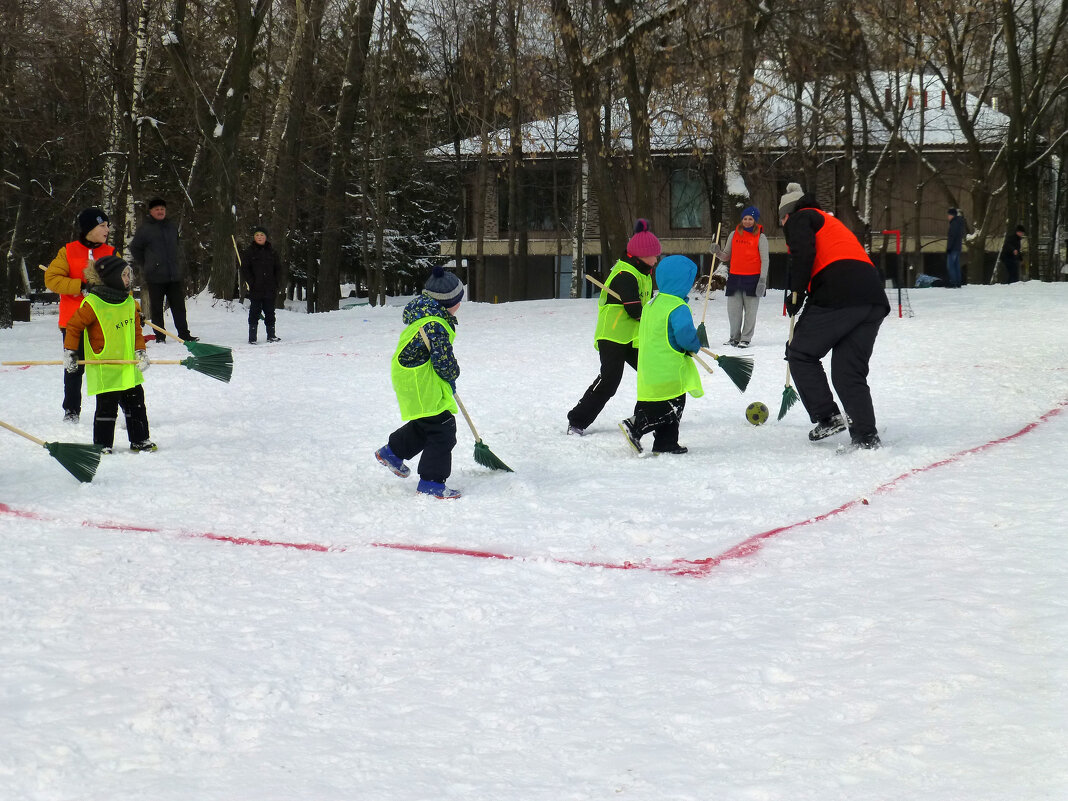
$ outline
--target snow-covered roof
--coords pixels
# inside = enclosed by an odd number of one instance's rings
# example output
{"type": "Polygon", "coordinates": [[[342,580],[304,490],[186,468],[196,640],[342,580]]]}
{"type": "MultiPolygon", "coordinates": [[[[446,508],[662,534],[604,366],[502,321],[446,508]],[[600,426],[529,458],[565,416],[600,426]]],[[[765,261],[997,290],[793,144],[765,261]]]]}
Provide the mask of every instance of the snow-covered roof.
{"type": "MultiPolygon", "coordinates": [[[[933,147],[960,145],[966,141],[939,76],[881,72],[873,75],[872,88],[862,88],[866,103],[851,97],[856,138],[866,129],[869,146],[880,147],[890,139],[891,128],[886,124],[901,114],[898,135],[910,143],[933,147]],[[877,114],[870,107],[884,108],[888,91],[894,107],[877,114]],[[922,101],[924,91],[927,95],[926,108],[922,101]]],[[[650,99],[651,141],[653,153],[689,152],[695,149],[719,149],[715,126],[710,121],[713,115],[722,113],[722,108],[712,108],[698,90],[679,85],[650,99]]],[[[793,133],[797,117],[794,93],[773,70],[762,69],[756,73],[746,141],[750,147],[785,148],[797,140],[793,133]]],[[[574,110],[521,125],[522,148],[525,155],[574,153],[579,141],[578,117],[574,110]]],[[[822,85],[820,108],[821,146],[841,147],[841,131],[845,121],[843,94],[822,85]]],[[[965,96],[965,107],[975,118],[975,129],[980,141],[993,146],[1004,138],[1008,122],[1007,116],[979,102],[974,95],[965,96]]],[[[612,106],[612,149],[624,153],[631,149],[630,121],[625,100],[619,98],[612,106]]],[[[809,83],[798,98],[806,136],[810,135],[812,120],[817,104],[815,87],[809,83]]],[[[503,157],[511,149],[510,130],[502,129],[489,133],[489,153],[503,157]]],[[[462,155],[478,155],[481,151],[480,140],[476,136],[460,143],[462,155]]],[[[446,158],[453,154],[451,143],[430,150],[430,155],[446,158]]]]}

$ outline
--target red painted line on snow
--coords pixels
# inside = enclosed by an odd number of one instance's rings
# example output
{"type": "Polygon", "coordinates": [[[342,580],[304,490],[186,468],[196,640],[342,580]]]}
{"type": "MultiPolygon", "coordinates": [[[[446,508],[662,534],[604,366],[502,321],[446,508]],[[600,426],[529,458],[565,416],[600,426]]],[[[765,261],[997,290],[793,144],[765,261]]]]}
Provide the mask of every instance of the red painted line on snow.
{"type": "MultiPolygon", "coordinates": [[[[702,577],[727,560],[749,557],[760,551],[765,542],[781,534],[826,520],[866,503],[866,498],[857,498],[812,518],[771,529],[751,536],[716,556],[698,560],[677,559],[665,564],[656,564],[648,561],[612,563],[544,557],[545,561],[556,564],[617,570],[642,570],[679,576],[702,577]]],[[[1016,432],[960,452],[922,467],[912,469],[876,487],[874,493],[885,494],[895,489],[905,480],[932,470],[958,462],[966,457],[1012,441],[1029,433],[1063,412],[1068,405],[1068,399],[1016,432]]],[[[380,542],[372,542],[369,547],[412,552],[509,561],[537,561],[540,557],[524,557],[489,551],[446,546],[380,542]]],[[[348,548],[327,546],[316,543],[297,543],[258,538],[238,537],[205,532],[191,532],[177,531],[178,536],[244,546],[276,547],[315,552],[347,552],[348,548]]],[[[82,526],[102,530],[167,534],[164,529],[109,522],[80,521],[82,526]]],[[[18,509],[0,502],[0,514],[46,522],[63,522],[58,518],[31,511],[18,509]]]]}

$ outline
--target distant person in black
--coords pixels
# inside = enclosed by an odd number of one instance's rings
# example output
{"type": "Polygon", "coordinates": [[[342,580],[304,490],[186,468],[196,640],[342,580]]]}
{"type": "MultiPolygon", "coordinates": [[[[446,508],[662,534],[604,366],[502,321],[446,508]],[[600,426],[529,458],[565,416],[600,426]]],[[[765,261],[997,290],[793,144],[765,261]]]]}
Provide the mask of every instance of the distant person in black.
{"type": "MultiPolygon", "coordinates": [[[[189,333],[185,305],[185,294],[181,267],[179,259],[178,228],[167,216],[166,201],[156,196],[148,202],[149,215],[137,229],[129,247],[134,265],[141,269],[149,291],[151,321],[160,328],[165,328],[164,311],[164,299],[169,303],[177,335],[183,340],[198,341],[189,333]]],[[[166,342],[166,335],[156,331],[155,342],[160,343],[166,342]]]]}
{"type": "Polygon", "coordinates": [[[950,288],[960,288],[962,283],[962,273],[960,263],[960,259],[965,231],[964,220],[958,209],[950,207],[947,212],[948,227],[946,251],[946,280],[945,287],[950,288]]]}
{"type": "Polygon", "coordinates": [[[1007,234],[1001,252],[1001,259],[1005,267],[1007,276],[1006,283],[1014,283],[1020,281],[1020,257],[1022,250],[1022,239],[1026,232],[1022,225],[1017,225],[1014,232],[1007,234]]]}
{"type": "Polygon", "coordinates": [[[279,256],[268,240],[268,233],[265,227],[257,226],[253,233],[253,242],[240,256],[240,272],[250,304],[248,321],[249,329],[249,344],[256,344],[259,320],[262,314],[265,324],[267,342],[271,343],[281,341],[276,335],[276,323],[275,306],[279,287],[283,285],[285,278],[285,273],[279,256]]]}

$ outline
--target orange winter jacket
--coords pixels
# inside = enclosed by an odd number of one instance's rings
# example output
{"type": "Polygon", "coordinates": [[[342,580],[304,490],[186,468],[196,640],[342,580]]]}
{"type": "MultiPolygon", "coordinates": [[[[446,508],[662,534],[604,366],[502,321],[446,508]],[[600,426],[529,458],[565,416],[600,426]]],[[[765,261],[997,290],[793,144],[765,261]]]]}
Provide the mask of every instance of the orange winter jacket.
{"type": "MultiPolygon", "coordinates": [[[[46,288],[60,295],[59,318],[59,328],[65,328],[69,319],[78,309],[82,301],[82,284],[90,252],[88,248],[79,241],[73,241],[61,248],[45,272],[44,280],[46,288]]],[[[101,244],[92,249],[94,260],[115,254],[114,248],[109,245],[101,244]]]]}
{"type": "MultiPolygon", "coordinates": [[[[73,313],[67,322],[64,338],[64,348],[68,350],[76,350],[82,342],[83,331],[88,335],[90,345],[95,353],[101,351],[105,342],[104,334],[94,310],[88,303],[84,303],[73,313]]],[[[135,350],[146,350],[146,342],[140,326],[135,326],[135,350]]],[[[136,311],[140,320],[140,307],[134,300],[136,311]]]]}

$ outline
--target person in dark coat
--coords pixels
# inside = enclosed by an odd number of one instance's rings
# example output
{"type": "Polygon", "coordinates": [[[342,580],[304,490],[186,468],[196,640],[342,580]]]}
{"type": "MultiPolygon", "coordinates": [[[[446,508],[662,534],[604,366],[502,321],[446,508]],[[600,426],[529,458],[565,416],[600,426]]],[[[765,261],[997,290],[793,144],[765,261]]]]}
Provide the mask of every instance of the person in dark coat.
{"type": "MultiPolygon", "coordinates": [[[[185,306],[185,292],[179,254],[178,228],[167,216],[166,201],[158,196],[148,202],[149,215],[137,229],[129,247],[129,252],[135,266],[141,270],[149,291],[151,321],[156,327],[165,328],[164,300],[169,304],[178,337],[184,340],[197,341],[189,332],[185,306]]],[[[157,343],[166,343],[166,336],[157,331],[155,337],[157,343]]]]}
{"type": "Polygon", "coordinates": [[[1026,232],[1022,225],[1018,225],[1013,232],[1008,234],[1005,238],[1001,252],[1001,258],[1006,270],[1006,283],[1014,283],[1020,281],[1020,255],[1022,251],[1022,239],[1026,232]]]}
{"type": "Polygon", "coordinates": [[[257,340],[259,320],[262,314],[265,324],[267,342],[272,343],[281,340],[276,335],[276,321],[275,306],[278,290],[283,284],[285,276],[280,257],[268,240],[268,232],[263,226],[257,226],[253,232],[253,243],[240,254],[240,269],[241,279],[250,302],[249,317],[249,344],[256,344],[257,340]]]}
{"type": "Polygon", "coordinates": [[[790,257],[787,313],[793,318],[805,305],[787,349],[787,358],[798,394],[815,427],[809,432],[809,440],[818,441],[849,428],[853,448],[873,449],[881,446],[868,382],[869,362],[881,324],[891,309],[876,268],[858,239],[843,223],[822,210],[811,195],[806,195],[798,183],[790,183],[780,201],[779,212],[790,257]],[[821,359],[830,351],[833,386],[845,410],[844,415],[833,397],[821,359]]]}
{"type": "Polygon", "coordinates": [[[962,283],[960,260],[965,230],[964,220],[957,208],[949,208],[947,212],[948,227],[946,251],[946,270],[947,274],[945,286],[949,288],[960,288],[962,283]]]}

